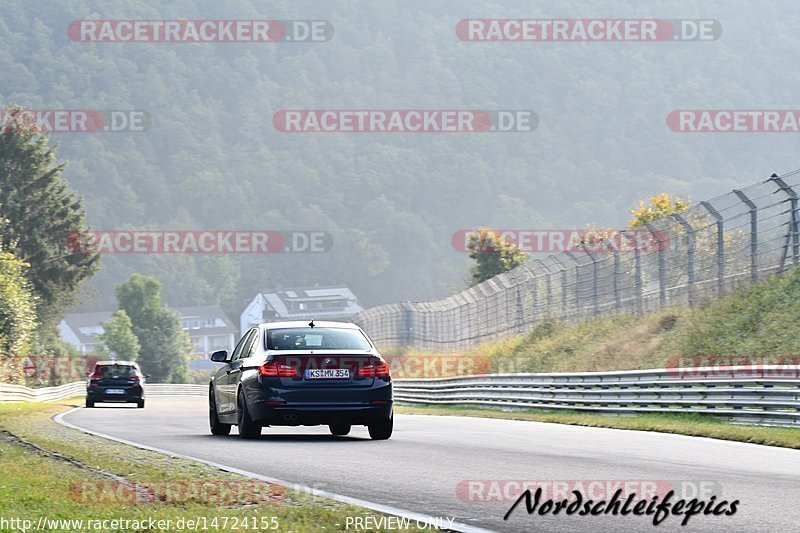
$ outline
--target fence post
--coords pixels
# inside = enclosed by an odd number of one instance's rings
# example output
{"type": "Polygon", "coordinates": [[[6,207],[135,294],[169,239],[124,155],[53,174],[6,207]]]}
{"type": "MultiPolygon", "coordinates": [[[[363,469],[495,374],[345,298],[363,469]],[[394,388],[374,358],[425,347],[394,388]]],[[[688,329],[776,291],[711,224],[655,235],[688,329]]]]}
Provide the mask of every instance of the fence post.
{"type": "Polygon", "coordinates": [[[724,231],[723,218],[720,214],[710,203],[704,201],[699,204],[706,209],[716,221],[717,245],[717,253],[718,281],[717,285],[718,291],[718,295],[721,296],[724,292],[725,259],[724,240],[724,231]]]}
{"type": "Polygon", "coordinates": [[[636,296],[636,313],[640,316],[643,312],[643,288],[642,279],[641,256],[641,251],[639,246],[634,246],[634,270],[635,276],[634,285],[636,296]]]}
{"type": "Polygon", "coordinates": [[[579,316],[581,312],[580,280],[579,263],[575,258],[573,252],[565,250],[563,253],[571,260],[574,265],[575,279],[575,305],[577,316],[579,316]]]}
{"type": "Polygon", "coordinates": [[[659,235],[659,230],[655,229],[651,223],[645,221],[644,225],[649,230],[656,242],[658,247],[658,271],[659,293],[659,305],[663,308],[666,304],[666,272],[664,250],[662,240],[659,235]]]}
{"type": "Polygon", "coordinates": [[[789,233],[787,236],[787,247],[791,242],[792,256],[792,260],[793,266],[798,267],[798,263],[800,258],[800,223],[798,220],[798,197],[794,190],[781,178],[774,173],[770,178],[780,189],[788,195],[790,202],[790,216],[791,224],[789,233]]]}
{"type": "Polygon", "coordinates": [[[757,205],[749,199],[742,190],[735,190],[733,191],[742,202],[748,207],[750,216],[750,253],[751,281],[756,282],[758,278],[758,254],[757,213],[757,205]]]}
{"type": "MultiPolygon", "coordinates": [[[[614,270],[613,274],[614,284],[614,290],[615,310],[617,313],[621,312],[621,267],[620,250],[618,249],[613,251],[614,262],[613,266],[614,270]]],[[[620,242],[622,242],[622,238],[620,236],[620,242]]]]}
{"type": "Polygon", "coordinates": [[[599,277],[599,264],[595,255],[583,244],[582,247],[587,256],[592,260],[593,268],[593,283],[592,287],[593,295],[593,312],[595,317],[599,317],[599,293],[598,289],[599,277]]]}
{"type": "Polygon", "coordinates": [[[695,271],[695,251],[696,247],[695,230],[691,224],[679,213],[676,213],[671,216],[686,230],[687,256],[687,282],[688,302],[690,307],[694,305],[695,301],[694,297],[695,271]]]}
{"type": "Polygon", "coordinates": [[[552,304],[552,289],[551,274],[550,270],[543,265],[545,272],[545,279],[547,299],[547,308],[546,315],[548,318],[551,316],[552,304]]]}
{"type": "Polygon", "coordinates": [[[405,346],[413,346],[413,340],[414,342],[413,333],[414,329],[413,310],[413,304],[410,302],[401,302],[400,306],[401,305],[404,310],[405,334],[405,346]]]}
{"type": "Polygon", "coordinates": [[[567,314],[567,305],[568,301],[567,292],[567,267],[556,254],[553,258],[561,267],[561,281],[562,311],[561,309],[562,318],[565,318],[567,314]]]}

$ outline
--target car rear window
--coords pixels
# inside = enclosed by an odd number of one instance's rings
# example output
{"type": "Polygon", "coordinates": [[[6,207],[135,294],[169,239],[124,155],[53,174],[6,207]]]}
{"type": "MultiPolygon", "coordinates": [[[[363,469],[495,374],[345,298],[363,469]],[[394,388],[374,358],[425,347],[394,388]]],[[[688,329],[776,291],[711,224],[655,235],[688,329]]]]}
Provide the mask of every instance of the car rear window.
{"type": "Polygon", "coordinates": [[[372,348],[365,336],[359,330],[339,328],[306,327],[308,328],[285,328],[268,330],[266,337],[267,350],[366,350],[372,348]]]}
{"type": "Polygon", "coordinates": [[[101,378],[118,377],[124,378],[136,376],[136,371],[135,367],[127,365],[103,365],[97,367],[96,372],[101,378]]]}

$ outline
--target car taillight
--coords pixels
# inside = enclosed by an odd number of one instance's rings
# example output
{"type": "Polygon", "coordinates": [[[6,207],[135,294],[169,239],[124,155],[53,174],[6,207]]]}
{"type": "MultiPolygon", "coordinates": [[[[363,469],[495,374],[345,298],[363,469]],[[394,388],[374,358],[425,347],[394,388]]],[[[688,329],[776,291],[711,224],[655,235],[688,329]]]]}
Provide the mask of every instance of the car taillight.
{"type": "Polygon", "coordinates": [[[390,378],[390,370],[389,365],[384,361],[380,360],[366,365],[360,366],[357,371],[357,376],[363,378],[371,377],[384,378],[390,378]]]}
{"type": "Polygon", "coordinates": [[[298,376],[297,371],[294,367],[287,365],[279,364],[274,361],[269,361],[259,367],[259,373],[261,376],[272,377],[288,377],[293,378],[298,376]]]}
{"type": "Polygon", "coordinates": [[[102,375],[98,373],[94,373],[89,376],[90,381],[91,380],[95,380],[103,378],[102,377],[102,375]]]}

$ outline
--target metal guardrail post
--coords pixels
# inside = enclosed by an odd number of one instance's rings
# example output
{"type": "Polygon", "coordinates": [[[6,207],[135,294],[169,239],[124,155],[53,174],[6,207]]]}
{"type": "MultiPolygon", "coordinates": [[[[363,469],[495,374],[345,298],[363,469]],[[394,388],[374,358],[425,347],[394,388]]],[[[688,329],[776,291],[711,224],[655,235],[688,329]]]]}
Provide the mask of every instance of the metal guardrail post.
{"type": "Polygon", "coordinates": [[[747,197],[743,191],[739,190],[733,190],[734,194],[748,207],[750,218],[750,255],[751,281],[756,282],[758,278],[758,236],[757,223],[758,221],[757,208],[756,204],[747,197]]]}
{"type": "Polygon", "coordinates": [[[718,274],[717,281],[718,295],[720,296],[724,294],[725,260],[724,237],[724,220],[720,213],[709,203],[704,201],[699,204],[706,209],[716,222],[717,246],[717,258],[718,274]]]}
{"type": "Polygon", "coordinates": [[[659,230],[655,229],[653,225],[648,222],[644,222],[645,227],[650,231],[657,244],[658,248],[657,252],[659,292],[659,303],[661,307],[666,306],[666,279],[665,252],[663,242],[659,234],[659,230]]]}
{"type": "Polygon", "coordinates": [[[695,301],[694,297],[695,289],[695,251],[696,253],[695,229],[681,214],[677,213],[671,216],[686,230],[687,256],[687,282],[688,302],[690,306],[694,306],[695,301]]]}
{"type": "Polygon", "coordinates": [[[792,265],[797,268],[800,261],[800,222],[798,214],[798,198],[796,192],[781,178],[774,173],[770,178],[782,191],[788,195],[790,202],[790,231],[787,237],[787,244],[791,243],[792,257],[792,265]]]}

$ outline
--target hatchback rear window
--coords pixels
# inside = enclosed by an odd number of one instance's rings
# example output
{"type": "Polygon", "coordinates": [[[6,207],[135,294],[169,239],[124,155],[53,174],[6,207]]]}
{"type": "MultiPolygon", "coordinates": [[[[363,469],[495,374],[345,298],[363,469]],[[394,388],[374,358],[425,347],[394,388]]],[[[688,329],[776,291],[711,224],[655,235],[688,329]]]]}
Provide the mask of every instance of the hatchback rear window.
{"type": "Polygon", "coordinates": [[[308,328],[291,328],[268,330],[266,337],[267,350],[366,350],[372,348],[362,332],[354,329],[311,327],[308,328]]]}
{"type": "Polygon", "coordinates": [[[127,365],[103,365],[96,368],[95,373],[100,375],[101,378],[118,377],[124,378],[137,376],[135,367],[127,365]]]}

